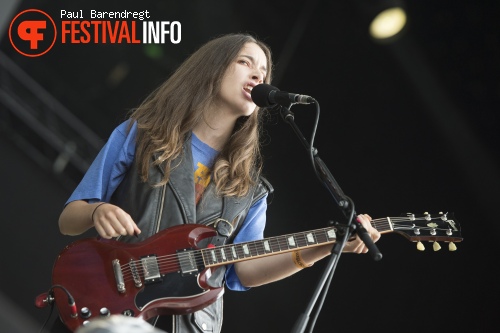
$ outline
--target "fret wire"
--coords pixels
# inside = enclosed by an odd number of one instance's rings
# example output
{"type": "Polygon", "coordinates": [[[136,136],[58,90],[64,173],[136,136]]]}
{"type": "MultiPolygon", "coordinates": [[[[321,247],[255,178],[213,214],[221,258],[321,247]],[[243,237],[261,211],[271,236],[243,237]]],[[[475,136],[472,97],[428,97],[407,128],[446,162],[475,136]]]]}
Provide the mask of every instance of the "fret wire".
{"type": "Polygon", "coordinates": [[[309,232],[306,234],[304,234],[304,238],[306,245],[317,244],[316,239],[314,236],[314,232],[309,232]],[[309,237],[312,237],[311,241],[309,241],[309,237]]]}
{"type": "Polygon", "coordinates": [[[325,231],[323,230],[316,232],[316,236],[318,241],[318,243],[324,243],[326,240],[327,239],[326,235],[327,235],[325,231]]]}
{"type": "Polygon", "coordinates": [[[281,251],[280,243],[278,238],[276,237],[274,237],[270,239],[270,243],[272,252],[277,252],[281,251]]]}
{"type": "Polygon", "coordinates": [[[246,258],[250,256],[245,252],[245,249],[249,250],[248,249],[248,243],[243,243],[241,247],[241,250],[243,251],[241,251],[243,258],[246,258]]]}
{"type": "Polygon", "coordinates": [[[296,241],[297,247],[303,247],[308,245],[307,242],[306,237],[306,233],[304,232],[297,234],[296,241]]]}
{"type": "Polygon", "coordinates": [[[237,259],[237,257],[236,244],[235,246],[234,244],[229,247],[230,251],[231,257],[233,260],[237,259]]]}
{"type": "Polygon", "coordinates": [[[224,261],[226,262],[230,260],[231,258],[231,256],[229,252],[228,253],[229,249],[226,244],[223,247],[222,245],[220,252],[221,250],[221,255],[224,261]],[[223,252],[223,256],[222,254],[223,252]]]}
{"type": "Polygon", "coordinates": [[[296,247],[297,247],[296,238],[294,235],[287,235],[284,239],[286,243],[288,249],[292,249],[296,247]]]}
{"type": "Polygon", "coordinates": [[[255,251],[254,252],[256,256],[258,256],[264,254],[264,250],[263,243],[262,241],[254,241],[253,243],[253,247],[255,251]]]}
{"type": "Polygon", "coordinates": [[[307,244],[318,244],[317,239],[315,235],[315,232],[310,232],[306,237],[307,244]],[[312,239],[311,242],[309,242],[309,234],[312,239]]]}
{"type": "Polygon", "coordinates": [[[218,253],[220,252],[215,249],[217,248],[212,248],[211,250],[213,254],[214,256],[215,254],[216,262],[219,263],[220,263],[222,258],[221,257],[220,253],[218,253]]]}
{"type": "Polygon", "coordinates": [[[257,241],[251,241],[248,243],[249,257],[254,257],[258,255],[257,246],[257,241]]]}
{"type": "Polygon", "coordinates": [[[241,244],[237,244],[235,247],[236,252],[237,256],[237,258],[242,259],[240,258],[244,258],[242,245],[243,243],[241,244]]]}
{"type": "Polygon", "coordinates": [[[286,239],[286,236],[282,236],[278,238],[279,245],[281,250],[285,250],[289,249],[288,243],[286,239]]]}
{"type": "Polygon", "coordinates": [[[318,231],[314,231],[310,233],[312,234],[314,241],[315,244],[320,243],[320,242],[317,235],[318,233],[318,231]]]}
{"type": "Polygon", "coordinates": [[[211,264],[213,264],[214,263],[212,255],[210,253],[210,249],[207,249],[203,250],[203,256],[206,261],[211,264]]]}

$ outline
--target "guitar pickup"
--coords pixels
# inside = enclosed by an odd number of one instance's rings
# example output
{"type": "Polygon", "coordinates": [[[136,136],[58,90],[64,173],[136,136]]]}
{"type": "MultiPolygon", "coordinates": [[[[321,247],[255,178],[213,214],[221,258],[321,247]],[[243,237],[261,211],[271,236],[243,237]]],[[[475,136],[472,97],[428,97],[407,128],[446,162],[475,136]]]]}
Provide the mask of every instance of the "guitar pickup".
{"type": "Polygon", "coordinates": [[[144,281],[145,284],[148,284],[162,281],[156,255],[149,255],[147,256],[141,257],[141,264],[143,269],[144,281]]]}
{"type": "Polygon", "coordinates": [[[199,271],[198,267],[196,263],[196,259],[194,255],[194,251],[192,251],[188,249],[177,250],[177,255],[179,264],[181,271],[181,276],[197,274],[199,271]]]}

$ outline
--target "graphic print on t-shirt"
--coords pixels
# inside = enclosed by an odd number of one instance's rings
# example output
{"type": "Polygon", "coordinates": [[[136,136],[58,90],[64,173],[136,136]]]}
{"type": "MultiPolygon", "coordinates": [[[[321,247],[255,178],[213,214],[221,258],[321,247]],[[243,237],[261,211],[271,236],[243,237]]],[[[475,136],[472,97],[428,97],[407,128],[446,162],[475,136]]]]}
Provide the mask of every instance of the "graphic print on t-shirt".
{"type": "Polygon", "coordinates": [[[204,191],[208,185],[210,181],[210,169],[201,163],[202,162],[197,162],[197,167],[194,172],[195,192],[195,202],[197,205],[204,191]]]}

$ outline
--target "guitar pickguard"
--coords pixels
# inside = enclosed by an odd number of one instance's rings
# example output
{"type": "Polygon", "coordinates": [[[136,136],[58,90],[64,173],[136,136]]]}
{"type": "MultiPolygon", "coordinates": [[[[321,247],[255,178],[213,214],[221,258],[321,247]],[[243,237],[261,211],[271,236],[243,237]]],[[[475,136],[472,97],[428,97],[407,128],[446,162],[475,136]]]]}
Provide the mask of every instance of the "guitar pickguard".
{"type": "Polygon", "coordinates": [[[183,276],[177,272],[164,274],[157,282],[146,284],[144,288],[136,295],[135,302],[137,308],[141,310],[153,301],[164,300],[171,298],[179,298],[194,297],[203,294],[208,291],[201,288],[198,283],[198,275],[187,275],[183,276]]]}

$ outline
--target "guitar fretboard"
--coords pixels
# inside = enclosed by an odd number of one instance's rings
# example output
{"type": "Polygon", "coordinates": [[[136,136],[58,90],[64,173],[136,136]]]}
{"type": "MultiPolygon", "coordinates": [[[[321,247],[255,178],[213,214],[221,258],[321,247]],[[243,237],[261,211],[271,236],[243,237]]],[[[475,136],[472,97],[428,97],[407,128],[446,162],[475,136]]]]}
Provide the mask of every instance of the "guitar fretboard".
{"type": "Polygon", "coordinates": [[[201,250],[205,267],[215,266],[225,264],[262,257],[271,255],[320,245],[335,242],[336,236],[334,227],[326,228],[268,238],[261,240],[209,248],[201,250]]]}

